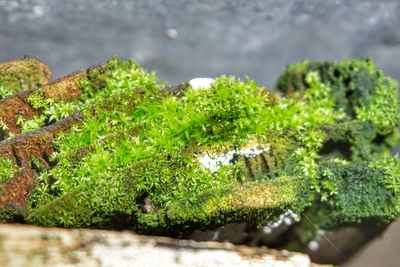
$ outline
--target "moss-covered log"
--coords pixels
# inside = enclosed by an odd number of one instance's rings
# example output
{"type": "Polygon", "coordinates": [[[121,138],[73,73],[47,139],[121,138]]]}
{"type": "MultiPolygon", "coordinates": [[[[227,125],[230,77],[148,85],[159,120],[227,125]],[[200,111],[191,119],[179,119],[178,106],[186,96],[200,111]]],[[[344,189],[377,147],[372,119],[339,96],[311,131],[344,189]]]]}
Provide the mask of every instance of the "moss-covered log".
{"type": "Polygon", "coordinates": [[[10,61],[4,62],[0,62],[0,99],[19,91],[23,91],[35,89],[41,86],[46,84],[50,81],[51,77],[51,72],[47,65],[43,64],[38,58],[28,56],[21,59],[10,61]]]}

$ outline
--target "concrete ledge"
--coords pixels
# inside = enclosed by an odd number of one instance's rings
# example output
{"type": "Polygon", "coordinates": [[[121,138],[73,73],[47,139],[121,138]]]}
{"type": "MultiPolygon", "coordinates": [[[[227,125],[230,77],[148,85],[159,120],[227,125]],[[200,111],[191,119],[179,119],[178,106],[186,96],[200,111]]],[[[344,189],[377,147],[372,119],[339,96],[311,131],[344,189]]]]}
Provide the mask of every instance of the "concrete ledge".
{"type": "Polygon", "coordinates": [[[5,225],[0,225],[0,266],[6,267],[17,266],[23,267],[28,266],[83,266],[87,267],[96,266],[205,266],[294,266],[299,267],[312,265],[308,256],[298,253],[274,250],[266,248],[254,248],[243,246],[235,246],[229,243],[205,242],[198,242],[186,240],[179,240],[163,237],[141,236],[127,231],[123,232],[81,229],[68,229],[46,228],[18,225],[5,225]]]}

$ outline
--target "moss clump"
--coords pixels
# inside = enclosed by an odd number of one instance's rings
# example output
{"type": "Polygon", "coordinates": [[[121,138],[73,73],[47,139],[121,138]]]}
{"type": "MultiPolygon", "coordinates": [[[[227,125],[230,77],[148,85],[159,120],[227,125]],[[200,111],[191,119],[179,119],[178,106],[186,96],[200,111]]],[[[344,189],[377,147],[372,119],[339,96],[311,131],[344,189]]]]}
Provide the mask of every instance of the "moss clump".
{"type": "Polygon", "coordinates": [[[353,163],[337,161],[331,161],[325,162],[320,165],[321,180],[321,199],[322,203],[326,203],[329,208],[325,209],[324,215],[325,227],[331,227],[339,224],[350,223],[359,223],[365,220],[372,219],[383,221],[390,221],[396,219],[399,214],[399,195],[400,185],[399,180],[400,174],[399,170],[400,162],[397,158],[391,157],[375,162],[359,162],[353,163]]]}
{"type": "Polygon", "coordinates": [[[19,91],[34,89],[48,82],[51,75],[50,71],[46,65],[41,62],[37,59],[32,57],[25,57],[25,58],[18,60],[0,63],[0,99],[19,91]]]}
{"type": "MultiPolygon", "coordinates": [[[[326,150],[330,152],[339,143],[344,147],[351,146],[351,159],[369,159],[384,154],[390,154],[393,147],[400,139],[396,128],[400,121],[398,83],[386,76],[374,65],[372,61],[368,60],[347,60],[339,62],[322,62],[306,61],[289,65],[280,77],[277,83],[277,88],[286,94],[299,98],[309,90],[309,84],[307,77],[312,73],[318,74],[321,83],[331,88],[330,93],[335,103],[334,109],[344,111],[345,117],[337,119],[338,128],[331,131],[331,140],[336,143],[326,150]]],[[[348,157],[347,153],[342,153],[342,156],[348,157]]]]}
{"type": "MultiPolygon", "coordinates": [[[[73,110],[79,110],[85,115],[82,122],[58,137],[54,144],[55,152],[51,159],[56,165],[49,169],[34,165],[40,182],[29,198],[27,222],[44,225],[73,227],[108,226],[110,222],[126,218],[125,223],[139,231],[155,233],[166,232],[182,233],[191,229],[212,227],[229,222],[249,221],[260,224],[276,219],[279,214],[290,209],[298,214],[314,204],[329,208],[331,221],[337,223],[356,223],[373,217],[385,222],[399,216],[398,160],[390,157],[366,162],[366,151],[353,149],[353,161],[328,160],[320,154],[329,140],[341,140],[355,146],[361,140],[378,151],[373,140],[380,134],[388,134],[384,128],[394,127],[394,122],[384,125],[351,113],[347,109],[347,105],[361,107],[367,103],[379,103],[374,98],[384,96],[376,94],[365,102],[354,99],[340,107],[333,84],[326,82],[321,73],[314,69],[305,74],[303,88],[291,97],[279,99],[249,79],[244,81],[230,76],[219,76],[208,89],[195,90],[189,87],[178,95],[165,91],[155,75],[145,71],[133,62],[114,59],[100,69],[96,69],[80,82],[83,93],[81,98],[72,103],[73,110]],[[230,154],[228,160],[220,160],[212,170],[201,163],[203,158],[218,159],[230,154]],[[243,153],[249,149],[262,150],[259,154],[243,153]]],[[[51,121],[66,102],[43,107],[46,119],[51,121]]],[[[390,110],[397,109],[397,101],[389,102],[390,110]]]]}
{"type": "Polygon", "coordinates": [[[24,222],[24,215],[18,210],[12,207],[5,206],[7,207],[0,207],[0,215],[1,213],[0,219],[0,223],[9,223],[11,222],[16,223],[20,223],[24,222]]]}
{"type": "Polygon", "coordinates": [[[37,90],[37,91],[27,97],[27,100],[28,102],[33,108],[38,110],[43,109],[48,109],[53,103],[54,102],[50,99],[47,99],[45,96],[44,92],[40,90],[37,90]]]}
{"type": "Polygon", "coordinates": [[[103,225],[114,214],[122,214],[136,218],[132,226],[141,231],[161,231],[179,224],[188,227],[201,223],[205,226],[237,220],[260,217],[260,212],[264,214],[260,223],[289,208],[300,210],[309,204],[313,197],[311,189],[317,184],[316,159],[325,134],[319,128],[333,123],[338,114],[331,110],[332,101],[324,95],[314,97],[313,104],[287,99],[278,102],[274,96],[250,80],[241,81],[233,77],[222,76],[215,81],[209,90],[193,90],[189,88],[179,97],[163,92],[161,84],[157,83],[153,75],[143,73],[139,76],[109,77],[102,86],[119,88],[112,98],[94,104],[82,109],[85,115],[84,122],[57,140],[57,153],[54,159],[60,161],[56,167],[40,174],[41,186],[32,195],[28,221],[48,225],[80,226],[103,225]],[[271,151],[265,164],[275,172],[274,176],[260,173],[248,176],[246,170],[263,163],[254,162],[253,167],[245,166],[245,160],[238,160],[233,164],[222,166],[214,172],[201,166],[198,159],[207,153],[216,155],[229,151],[238,151],[250,145],[270,147],[271,151]],[[146,83],[139,83],[134,87],[129,86],[138,77],[146,83]],[[83,157],[77,159],[76,154],[85,149],[83,157]],[[151,204],[151,209],[145,208],[144,199],[151,204]],[[323,111],[327,116],[318,116],[323,111]],[[284,161],[281,155],[287,155],[284,161]]]}

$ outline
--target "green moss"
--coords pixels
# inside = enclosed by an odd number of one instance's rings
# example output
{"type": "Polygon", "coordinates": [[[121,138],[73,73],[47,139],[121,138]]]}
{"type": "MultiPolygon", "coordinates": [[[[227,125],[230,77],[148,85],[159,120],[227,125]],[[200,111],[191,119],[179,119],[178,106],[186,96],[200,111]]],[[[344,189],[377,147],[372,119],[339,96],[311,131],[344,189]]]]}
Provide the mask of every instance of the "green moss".
{"type": "Polygon", "coordinates": [[[397,125],[398,121],[398,111],[396,106],[398,102],[397,83],[393,80],[383,74],[374,64],[371,60],[346,60],[338,62],[328,62],[305,61],[295,64],[290,64],[277,81],[277,88],[283,92],[291,95],[297,92],[303,92],[309,89],[307,75],[311,72],[315,72],[320,76],[321,82],[332,88],[331,93],[335,101],[337,109],[342,109],[353,118],[360,116],[358,111],[370,108],[373,109],[373,113],[378,112],[377,108],[386,108],[383,110],[391,110],[384,122],[376,117],[373,119],[378,125],[383,123],[392,127],[397,125]]]}
{"type": "Polygon", "coordinates": [[[9,129],[7,125],[0,119],[0,129],[1,131],[5,131],[9,129]]]}
{"type": "Polygon", "coordinates": [[[221,187],[217,190],[208,190],[199,197],[195,199],[182,199],[177,202],[172,203],[167,212],[166,216],[168,221],[173,221],[179,224],[188,225],[195,223],[202,228],[211,225],[218,225],[230,222],[243,221],[257,222],[262,224],[290,208],[296,211],[304,209],[304,202],[299,201],[300,194],[303,190],[304,181],[290,177],[279,177],[281,178],[269,181],[256,181],[221,187]]]}
{"type": "Polygon", "coordinates": [[[400,162],[395,158],[389,158],[378,162],[370,163],[360,162],[354,163],[329,161],[322,163],[320,168],[321,176],[321,201],[328,204],[329,208],[325,213],[325,219],[330,226],[340,223],[359,223],[367,219],[377,219],[383,221],[390,221],[397,218],[399,214],[399,193],[400,185],[398,179],[399,174],[398,170],[400,162]]]}
{"type": "Polygon", "coordinates": [[[0,223],[11,223],[9,222],[16,223],[20,223],[24,221],[23,214],[18,210],[12,207],[7,206],[5,207],[0,207],[0,223]]]}
{"type": "Polygon", "coordinates": [[[344,142],[351,146],[351,157],[355,159],[370,159],[383,154],[389,154],[393,148],[393,144],[399,141],[396,127],[400,122],[398,83],[386,76],[375,66],[371,60],[346,60],[339,62],[320,62],[306,61],[289,65],[277,82],[277,88],[284,93],[300,98],[310,90],[310,84],[307,78],[311,73],[316,73],[320,78],[320,83],[331,88],[330,95],[334,100],[335,104],[334,109],[345,112],[345,116],[337,119],[337,128],[330,131],[331,139],[335,142],[344,142]]]}
{"type": "Polygon", "coordinates": [[[40,128],[46,124],[47,117],[44,115],[40,115],[33,117],[35,118],[25,120],[21,115],[18,115],[16,118],[16,124],[21,127],[21,132],[24,133],[32,131],[40,128]]]}
{"type": "MultiPolygon", "coordinates": [[[[326,161],[319,165],[319,187],[315,201],[312,206],[305,209],[302,213],[301,220],[286,234],[285,249],[302,251],[320,231],[336,231],[349,227],[355,228],[362,233],[365,242],[383,231],[389,222],[397,219],[400,214],[400,184],[399,180],[400,174],[400,160],[396,157],[389,156],[370,162],[350,162],[338,159],[326,161]]],[[[363,244],[359,243],[354,249],[363,244]]]]}
{"type": "Polygon", "coordinates": [[[113,94],[117,94],[130,89],[149,86],[147,82],[151,83],[151,80],[155,80],[155,73],[148,73],[132,60],[121,60],[117,58],[112,58],[103,65],[98,66],[88,70],[85,76],[77,81],[82,94],[77,98],[66,101],[55,101],[46,97],[44,92],[39,89],[28,97],[27,101],[33,108],[39,110],[40,114],[31,119],[17,121],[17,124],[21,126],[23,132],[31,131],[67,117],[71,115],[75,112],[87,109],[97,103],[103,102],[113,94]]]}
{"type": "Polygon", "coordinates": [[[42,85],[47,83],[50,77],[50,72],[47,66],[46,66],[37,59],[32,57],[26,57],[23,59],[1,63],[0,64],[0,99],[13,94],[19,91],[29,90],[34,89],[42,85]]]}
{"type": "Polygon", "coordinates": [[[15,92],[13,88],[9,85],[8,84],[4,84],[0,83],[0,99],[1,99],[13,94],[15,92]]]}
{"type": "Polygon", "coordinates": [[[8,159],[6,159],[2,157],[0,157],[0,189],[4,183],[12,177],[17,170],[17,169],[13,163],[8,159]]]}
{"type": "Polygon", "coordinates": [[[392,215],[395,217],[400,213],[400,162],[398,156],[394,157],[386,157],[382,159],[370,163],[371,168],[377,169],[381,170],[384,174],[383,182],[386,189],[390,192],[393,197],[392,203],[396,206],[395,210],[392,215]]]}
{"type": "Polygon", "coordinates": [[[46,98],[46,97],[43,91],[39,89],[40,90],[38,90],[32,94],[29,95],[27,99],[28,103],[35,109],[46,109],[50,107],[52,105],[53,101],[50,99],[46,98]]]}
{"type": "MultiPolygon", "coordinates": [[[[367,61],[340,63],[340,73],[333,72],[335,80],[329,82],[319,68],[308,71],[309,63],[296,64],[295,77],[301,76],[303,80],[280,79],[290,86],[304,86],[292,97],[279,99],[249,79],[244,81],[230,76],[219,76],[209,89],[194,90],[188,86],[178,97],[163,90],[163,83],[133,62],[114,59],[107,65],[94,69],[81,81],[82,97],[68,104],[63,102],[52,103],[47,107],[38,104],[43,110],[47,121],[57,120],[79,109],[84,117],[82,123],[75,125],[70,132],[60,135],[54,143],[54,152],[51,161],[58,164],[49,170],[33,158],[32,165],[38,175],[39,184],[29,198],[27,221],[35,224],[72,227],[105,226],[121,217],[129,218],[127,222],[131,227],[144,232],[169,232],[182,233],[191,229],[212,227],[229,222],[249,221],[260,224],[273,220],[281,213],[290,209],[299,215],[308,207],[315,205],[327,208],[330,223],[350,223],[374,218],[384,221],[392,220],[399,215],[397,159],[362,161],[327,160],[320,152],[328,141],[337,140],[353,144],[353,158],[362,158],[372,151],[378,154],[393,146],[397,139],[394,131],[395,121],[380,123],[378,118],[364,117],[353,112],[363,112],[354,108],[367,107],[376,109],[387,96],[371,87],[365,89],[373,98],[367,97],[352,85],[356,98],[336,90],[348,90],[348,81],[335,86],[334,81],[344,81],[348,75],[359,86],[373,78],[388,79],[373,71],[373,66],[367,61]],[[210,170],[201,165],[199,159],[207,155],[214,158],[233,151],[237,152],[228,165],[220,164],[216,170],[210,170]],[[254,157],[239,155],[239,151],[253,147],[266,148],[263,154],[254,157]],[[357,74],[363,68],[364,81],[357,74]],[[349,98],[344,100],[339,99],[343,94],[349,98]]],[[[392,101],[387,109],[394,110],[398,102],[392,101]]],[[[330,70],[329,64],[321,68],[330,70]]]]}
{"type": "MultiPolygon", "coordinates": [[[[147,76],[147,83],[130,92],[131,87],[120,87],[124,92],[84,109],[84,122],[57,140],[58,152],[55,158],[60,161],[55,168],[41,174],[42,186],[35,191],[32,197],[29,221],[35,223],[66,226],[101,225],[113,214],[133,215],[137,221],[138,230],[160,229],[184,222],[195,224],[200,221],[212,223],[256,217],[263,211],[265,220],[277,212],[290,208],[307,206],[313,198],[310,189],[316,184],[316,167],[317,151],[323,142],[324,134],[318,127],[332,123],[337,114],[329,110],[330,100],[323,95],[315,99],[315,106],[287,99],[277,103],[273,96],[250,80],[244,82],[232,77],[223,76],[217,79],[209,90],[188,90],[179,98],[161,92],[161,85],[156,83],[152,76],[147,76]],[[250,145],[273,147],[268,164],[272,166],[280,166],[273,176],[259,174],[251,176],[246,175],[246,168],[240,160],[235,164],[222,167],[214,173],[200,165],[198,158],[208,152],[217,155],[229,150],[239,150],[250,145]],[[143,199],[151,200],[153,212],[143,211],[143,199]],[[268,190],[279,185],[282,192],[280,199],[268,190]],[[73,162],[69,160],[82,150],[86,151],[83,157],[73,162]],[[56,183],[48,183],[48,177],[55,179],[56,183]],[[237,209],[241,211],[234,216],[230,215],[237,209]],[[190,207],[183,205],[179,203],[192,203],[190,207]],[[318,115],[321,111],[327,114],[323,117],[318,115]],[[288,155],[284,162],[281,155],[288,155]],[[192,212],[202,208],[203,212],[192,212]],[[221,206],[213,208],[216,202],[221,206]],[[231,203],[237,203],[229,209],[231,203]]],[[[119,78],[108,78],[102,86],[116,86],[124,83],[119,78]]],[[[255,168],[262,163],[254,161],[255,168]]]]}

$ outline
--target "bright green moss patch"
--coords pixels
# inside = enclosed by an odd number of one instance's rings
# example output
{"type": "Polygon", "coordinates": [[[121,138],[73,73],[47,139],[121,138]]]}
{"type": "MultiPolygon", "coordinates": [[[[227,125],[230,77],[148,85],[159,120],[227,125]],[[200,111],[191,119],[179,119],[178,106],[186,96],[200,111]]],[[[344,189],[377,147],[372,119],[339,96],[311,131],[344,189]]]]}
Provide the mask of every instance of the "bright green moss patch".
{"type": "Polygon", "coordinates": [[[9,85],[8,84],[4,84],[0,83],[0,99],[1,99],[13,94],[14,92],[13,88],[9,85]]]}
{"type": "Polygon", "coordinates": [[[324,62],[308,61],[307,60],[296,64],[290,64],[278,80],[277,84],[277,88],[285,93],[292,94],[296,92],[303,92],[308,90],[309,84],[307,80],[307,75],[311,72],[318,74],[322,83],[332,88],[331,93],[336,103],[335,108],[342,109],[353,118],[360,117],[365,117],[360,114],[369,109],[373,115],[370,119],[364,118],[363,121],[370,121],[376,123],[378,127],[393,127],[397,125],[399,120],[398,109],[398,101],[397,82],[384,75],[374,64],[371,60],[346,60],[338,62],[324,62]],[[389,112],[386,116],[385,120],[381,120],[379,113],[381,108],[389,112]]]}
{"type": "Polygon", "coordinates": [[[2,185],[12,177],[16,171],[16,167],[14,165],[10,160],[0,157],[0,188],[2,188],[2,185]]]}
{"type": "Polygon", "coordinates": [[[44,91],[38,90],[32,94],[28,96],[27,100],[30,105],[35,109],[45,109],[49,108],[52,104],[53,101],[49,99],[46,98],[43,92],[44,91]]]}
{"type": "Polygon", "coordinates": [[[310,95],[315,106],[287,99],[277,103],[275,97],[251,81],[241,81],[235,78],[223,76],[217,79],[208,90],[193,90],[189,88],[180,98],[161,92],[161,85],[149,76],[145,84],[137,83],[134,88],[115,78],[108,78],[102,86],[120,86],[121,93],[115,93],[112,97],[94,104],[87,109],[83,109],[85,116],[84,122],[57,140],[58,152],[54,158],[60,161],[55,168],[41,174],[42,186],[35,191],[31,199],[29,222],[51,225],[78,226],[87,225],[101,225],[115,214],[133,215],[138,222],[138,230],[143,230],[168,228],[172,225],[184,222],[205,222],[231,220],[224,213],[231,213],[242,205],[240,215],[233,217],[237,220],[253,217],[262,209],[267,213],[264,219],[288,208],[307,206],[312,197],[308,189],[317,183],[316,168],[317,150],[321,146],[325,134],[318,127],[333,123],[338,114],[328,109],[333,104],[323,94],[316,96],[310,95]],[[281,180],[285,176],[290,183],[271,182],[269,174],[248,176],[243,160],[212,171],[200,165],[199,158],[208,153],[218,155],[227,151],[237,151],[252,144],[273,148],[265,163],[271,170],[278,162],[280,167],[273,179],[281,180]],[[213,201],[215,192],[225,192],[217,202],[213,201]],[[274,160],[284,150],[288,158],[274,160]],[[271,189],[279,184],[282,191],[278,200],[278,189],[271,189]],[[144,207],[144,200],[150,202],[151,211],[144,207]],[[192,203],[191,208],[177,204],[183,202],[192,203]],[[83,157],[71,161],[75,156],[81,152],[83,157]],[[250,181],[259,181],[252,187],[250,181]],[[318,116],[319,112],[324,112],[326,116],[318,116]],[[190,210],[203,210],[194,213],[190,210]],[[220,206],[212,207],[218,202],[220,206]]]}

